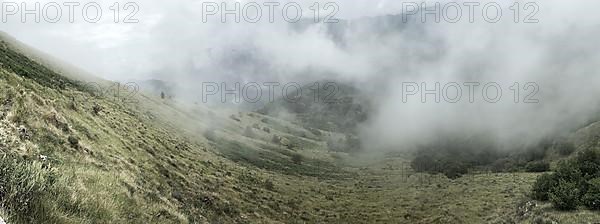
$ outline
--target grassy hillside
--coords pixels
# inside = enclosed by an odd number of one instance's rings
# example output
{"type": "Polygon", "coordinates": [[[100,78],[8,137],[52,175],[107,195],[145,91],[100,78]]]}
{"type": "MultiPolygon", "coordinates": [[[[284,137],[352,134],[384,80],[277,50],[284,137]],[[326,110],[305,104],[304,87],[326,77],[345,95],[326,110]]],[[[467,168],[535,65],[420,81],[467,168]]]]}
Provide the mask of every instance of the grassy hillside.
{"type": "MultiPolygon", "coordinates": [[[[328,140],[344,134],[307,128],[303,125],[259,114],[211,109],[138,94],[133,97],[127,92],[101,94],[88,83],[70,79],[20,53],[11,41],[1,41],[0,51],[0,216],[11,223],[355,223],[529,223],[538,220],[582,223],[600,220],[600,215],[590,211],[558,212],[545,203],[537,202],[529,198],[530,187],[539,173],[471,173],[452,180],[442,175],[415,173],[410,166],[411,154],[353,155],[329,151],[328,140]]],[[[590,126],[576,135],[578,147],[598,143],[596,126],[590,126]]],[[[96,87],[115,90],[108,81],[96,87]]]]}
{"type": "MultiPolygon", "coordinates": [[[[0,129],[3,134],[1,147],[7,164],[22,164],[20,169],[3,171],[8,183],[23,181],[40,188],[35,193],[17,192],[15,197],[20,196],[30,200],[33,208],[19,211],[20,201],[13,201],[7,196],[3,213],[11,220],[19,221],[54,220],[51,222],[97,222],[144,223],[150,220],[154,222],[241,222],[253,220],[283,220],[282,212],[295,214],[289,206],[283,206],[270,199],[287,200],[275,188],[274,180],[256,166],[239,166],[228,160],[215,154],[209,141],[201,137],[202,129],[183,129],[189,125],[177,125],[190,120],[207,123],[195,114],[187,113],[159,100],[140,95],[136,97],[136,102],[123,102],[117,97],[97,97],[97,93],[86,88],[86,83],[68,80],[13,50],[4,42],[1,47],[0,93],[2,105],[2,120],[0,129]],[[40,174],[41,178],[28,178],[40,174]],[[262,208],[254,206],[261,203],[262,208]]],[[[221,119],[225,124],[236,122],[225,117],[221,119]]],[[[288,157],[279,156],[275,158],[290,161],[288,157]]],[[[232,125],[229,129],[235,131],[238,127],[232,125]]],[[[239,147],[250,147],[248,143],[239,147]]],[[[4,194],[12,193],[8,188],[4,194]]]]}

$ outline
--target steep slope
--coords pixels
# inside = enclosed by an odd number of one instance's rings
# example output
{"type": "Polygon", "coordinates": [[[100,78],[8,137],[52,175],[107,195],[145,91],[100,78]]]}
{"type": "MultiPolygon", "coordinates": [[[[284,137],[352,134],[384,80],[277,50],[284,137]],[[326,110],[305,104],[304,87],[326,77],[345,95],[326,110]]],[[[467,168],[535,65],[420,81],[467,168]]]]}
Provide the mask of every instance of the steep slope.
{"type": "MultiPolygon", "coordinates": [[[[50,212],[46,213],[41,209],[34,214],[9,212],[18,219],[28,217],[37,221],[50,215],[57,222],[82,222],[86,220],[106,219],[118,222],[127,222],[123,219],[139,220],[185,220],[174,200],[168,195],[172,189],[162,176],[181,178],[182,168],[165,167],[174,157],[190,158],[190,154],[197,155],[192,158],[200,158],[203,153],[201,146],[193,144],[169,133],[167,129],[157,127],[140,113],[121,104],[110,100],[97,98],[85,88],[85,84],[66,79],[15,51],[6,44],[1,44],[2,64],[1,76],[3,111],[2,128],[8,141],[3,141],[2,150],[5,154],[23,157],[23,163],[44,163],[43,167],[58,176],[57,184],[63,197],[42,198],[38,203],[43,203],[50,212]]],[[[197,166],[198,170],[210,169],[206,166],[182,158],[171,165],[184,166],[188,163],[197,166]]],[[[199,178],[188,178],[193,181],[199,178]]]]}
{"type": "Polygon", "coordinates": [[[29,46],[19,41],[5,32],[0,31],[0,39],[4,45],[5,44],[9,46],[16,51],[41,65],[51,70],[61,74],[61,76],[68,77],[69,79],[86,81],[89,82],[103,82],[105,81],[77,67],[56,58],[51,55],[45,53],[29,46]]]}
{"type": "MultiPolygon", "coordinates": [[[[0,125],[0,147],[6,164],[22,164],[25,171],[3,170],[7,183],[23,181],[42,188],[33,193],[14,191],[29,201],[31,207],[23,210],[18,209],[20,200],[11,201],[9,197],[2,198],[5,205],[2,213],[12,221],[83,222],[135,223],[158,222],[242,222],[280,220],[303,215],[288,202],[298,195],[286,193],[287,187],[277,190],[281,180],[289,186],[304,182],[304,177],[293,178],[260,170],[266,168],[274,170],[291,165],[290,149],[283,154],[261,149],[249,140],[232,140],[242,136],[243,126],[226,115],[205,110],[190,113],[173,106],[174,102],[167,102],[141,95],[130,98],[129,94],[121,95],[99,93],[87,83],[78,82],[64,77],[19,53],[8,43],[3,41],[0,47],[0,100],[2,108],[0,125]],[[224,143],[237,146],[236,151],[228,151],[247,162],[247,166],[240,166],[216,154],[212,150],[224,143]],[[223,140],[217,144],[201,136],[208,126],[221,128],[217,131],[223,140]],[[272,155],[268,160],[247,154],[251,149],[263,155],[272,155]],[[259,161],[266,161],[270,166],[253,165],[259,161]],[[38,180],[28,176],[42,176],[38,180]],[[198,123],[190,125],[191,119],[198,123]]],[[[101,83],[93,86],[109,89],[114,88],[101,83]]],[[[11,194],[9,184],[2,184],[7,190],[3,194],[11,194]]],[[[316,161],[307,160],[307,164],[326,164],[316,161]]],[[[289,173],[298,175],[293,168],[289,173]]],[[[274,150],[280,147],[272,143],[274,150]]]]}

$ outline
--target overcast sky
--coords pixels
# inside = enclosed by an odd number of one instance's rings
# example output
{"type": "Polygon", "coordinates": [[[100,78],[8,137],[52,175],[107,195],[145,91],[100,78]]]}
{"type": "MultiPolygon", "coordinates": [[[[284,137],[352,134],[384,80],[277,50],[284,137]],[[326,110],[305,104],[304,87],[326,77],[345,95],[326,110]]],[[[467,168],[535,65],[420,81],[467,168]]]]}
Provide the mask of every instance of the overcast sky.
{"type": "MultiPolygon", "coordinates": [[[[93,23],[85,22],[82,13],[83,5],[92,1],[78,1],[82,4],[74,8],[74,24],[68,21],[68,7],[63,5],[67,0],[54,1],[61,5],[62,17],[59,23],[48,23],[42,18],[40,23],[34,23],[34,16],[28,15],[26,24],[20,21],[21,11],[14,15],[6,15],[7,22],[0,24],[0,28],[23,42],[98,75],[108,79],[139,78],[149,77],[162,68],[155,67],[156,61],[178,59],[186,49],[178,48],[183,46],[182,42],[196,49],[217,47],[224,43],[238,42],[243,44],[245,38],[250,38],[258,25],[243,22],[238,25],[230,23],[220,24],[218,15],[210,17],[208,23],[202,23],[202,2],[219,2],[215,1],[181,0],[171,1],[134,1],[139,7],[139,11],[131,19],[138,19],[138,24],[123,24],[124,17],[133,11],[133,7],[122,9],[127,1],[120,1],[120,24],[113,21],[114,11],[110,8],[116,1],[98,1],[103,13],[100,21],[93,23]],[[240,32],[247,35],[239,36],[240,32]]],[[[355,0],[351,1],[336,1],[340,8],[335,17],[345,19],[388,14],[398,14],[401,10],[400,1],[382,0],[378,1],[366,0],[355,0]]],[[[303,17],[311,18],[313,12],[308,8],[315,2],[320,2],[321,9],[327,1],[302,0],[297,2],[302,6],[303,17]]],[[[34,1],[6,1],[2,3],[17,2],[20,10],[23,10],[21,3],[25,2],[29,9],[35,8],[34,1]]],[[[276,23],[284,23],[280,11],[276,11],[275,18],[276,23]]],[[[88,10],[90,20],[96,16],[95,12],[93,7],[88,10]]],[[[53,18],[55,14],[54,9],[50,7],[47,18],[53,18]]],[[[52,1],[39,1],[42,8],[52,1]]],[[[243,5],[254,1],[239,1],[243,5]]],[[[233,7],[233,1],[228,1],[228,6],[233,7]]],[[[268,21],[267,16],[263,15],[262,21],[268,21]]],[[[322,13],[332,12],[333,8],[322,13]]],[[[289,1],[281,1],[283,5],[289,1]]],[[[256,1],[261,4],[266,1],[256,1]]],[[[267,7],[261,9],[266,12],[267,7]]]]}

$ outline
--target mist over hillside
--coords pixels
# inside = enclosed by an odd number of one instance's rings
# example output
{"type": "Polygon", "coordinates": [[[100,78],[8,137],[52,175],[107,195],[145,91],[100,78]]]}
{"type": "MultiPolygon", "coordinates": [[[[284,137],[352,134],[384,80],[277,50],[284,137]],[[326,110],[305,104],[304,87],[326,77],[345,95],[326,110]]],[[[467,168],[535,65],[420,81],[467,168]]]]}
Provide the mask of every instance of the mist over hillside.
{"type": "MultiPolygon", "coordinates": [[[[203,96],[201,89],[204,82],[225,83],[231,89],[236,84],[275,82],[283,84],[297,82],[304,85],[323,80],[332,80],[353,85],[374,102],[373,113],[361,129],[362,137],[372,149],[400,148],[429,141],[441,132],[469,136],[482,132],[492,135],[495,144],[510,146],[505,144],[531,145],[549,135],[555,135],[565,129],[581,126],[597,113],[600,104],[591,96],[598,95],[598,77],[590,74],[597,66],[598,57],[596,45],[589,45],[599,34],[594,24],[599,19],[594,17],[589,4],[572,4],[559,1],[540,2],[541,11],[534,16],[538,23],[516,23],[507,15],[497,23],[481,21],[471,23],[465,18],[456,23],[440,22],[421,22],[419,14],[406,16],[401,14],[350,19],[331,24],[314,24],[310,19],[294,24],[229,24],[208,23],[201,29],[180,31],[190,38],[199,37],[207,32],[220,37],[207,42],[190,42],[193,46],[171,48],[186,50],[173,56],[166,47],[156,57],[166,54],[172,55],[169,60],[160,60],[147,68],[151,74],[164,74],[157,77],[178,84],[176,96],[200,102],[203,96]],[[424,104],[419,91],[404,103],[405,83],[426,84],[424,89],[435,89],[438,82],[440,96],[446,85],[456,83],[461,87],[462,95],[458,103],[437,102],[434,96],[427,96],[424,104]],[[502,90],[499,102],[490,103],[484,98],[483,87],[489,83],[498,85],[502,90]],[[566,15],[565,11],[579,12],[577,18],[566,15]],[[477,83],[472,92],[464,83],[477,83]],[[245,38],[226,41],[239,34],[244,34],[245,38]],[[538,103],[524,103],[531,98],[538,103]],[[209,26],[219,26],[218,30],[212,30],[209,26]]],[[[162,38],[163,43],[176,44],[162,38]]]]}
{"type": "Polygon", "coordinates": [[[261,4],[248,1],[180,1],[130,2],[126,5],[98,3],[106,14],[95,23],[61,21],[56,23],[18,21],[19,13],[2,15],[11,20],[2,24],[0,38],[0,222],[17,223],[505,223],[597,223],[600,219],[600,75],[600,45],[594,43],[600,38],[600,2],[551,0],[528,2],[407,1],[289,2],[306,11],[291,23],[287,13],[271,22],[264,14],[257,23],[221,15],[224,4],[261,4]],[[137,22],[115,21],[113,5],[126,14],[132,7],[141,11],[129,15],[137,22]],[[449,19],[455,6],[462,7],[456,21],[449,19]],[[480,8],[472,12],[461,6],[475,5],[480,8]],[[493,9],[501,10],[492,21],[493,9]]]}

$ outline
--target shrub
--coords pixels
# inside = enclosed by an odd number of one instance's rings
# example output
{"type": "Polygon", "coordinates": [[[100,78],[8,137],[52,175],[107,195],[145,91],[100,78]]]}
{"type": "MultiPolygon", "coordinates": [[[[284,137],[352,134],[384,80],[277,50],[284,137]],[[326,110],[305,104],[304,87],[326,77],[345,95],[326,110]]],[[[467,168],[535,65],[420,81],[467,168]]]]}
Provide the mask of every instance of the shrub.
{"type": "Polygon", "coordinates": [[[549,200],[549,193],[553,186],[555,186],[557,182],[554,175],[548,174],[544,174],[537,178],[537,179],[533,186],[532,191],[532,197],[537,200],[545,201],[549,200]]]}
{"type": "Polygon", "coordinates": [[[72,135],[68,137],[68,141],[71,146],[75,148],[78,147],[79,143],[79,139],[75,136],[72,136],[72,135]]]}
{"type": "Polygon", "coordinates": [[[551,189],[549,196],[550,199],[556,208],[562,210],[572,210],[576,209],[579,203],[580,199],[580,190],[575,182],[571,182],[564,180],[559,180],[557,185],[551,189]]]}
{"type": "Polygon", "coordinates": [[[548,200],[552,201],[555,207],[562,210],[569,210],[577,208],[580,205],[584,205],[591,209],[600,209],[600,149],[588,149],[581,152],[574,158],[570,160],[560,162],[555,173],[551,174],[544,174],[537,179],[532,189],[532,196],[538,200],[548,200]]]}
{"type": "Polygon", "coordinates": [[[545,174],[539,177],[535,183],[532,190],[532,195],[535,199],[542,200],[550,199],[556,208],[565,210],[575,209],[578,205],[584,205],[591,209],[600,209],[600,149],[588,149],[579,153],[576,157],[570,160],[560,162],[555,173],[551,174],[545,174]]]}
{"type": "Polygon", "coordinates": [[[582,176],[589,179],[600,177],[600,150],[589,149],[583,151],[578,154],[575,161],[580,171],[582,176]]]}
{"type": "Polygon", "coordinates": [[[587,184],[587,191],[585,195],[584,195],[582,199],[582,203],[588,207],[588,208],[596,210],[600,210],[600,178],[595,178],[593,179],[588,181],[587,184]]]}
{"type": "Polygon", "coordinates": [[[544,172],[549,171],[550,167],[550,164],[546,162],[541,161],[537,161],[535,162],[529,162],[525,167],[526,171],[529,172],[544,172]]]}
{"type": "Polygon", "coordinates": [[[571,161],[562,161],[558,163],[558,165],[557,169],[555,173],[557,179],[563,180],[571,182],[580,182],[581,178],[581,172],[578,168],[578,164],[574,161],[570,160],[571,161]]]}
{"type": "Polygon", "coordinates": [[[451,162],[447,162],[443,165],[439,171],[440,172],[442,173],[447,177],[451,179],[455,179],[460,177],[464,174],[468,173],[468,165],[465,164],[460,162],[452,161],[451,162]]]}
{"type": "Polygon", "coordinates": [[[103,108],[99,105],[95,103],[92,107],[93,114],[95,115],[99,115],[100,112],[102,112],[103,108]]]}

